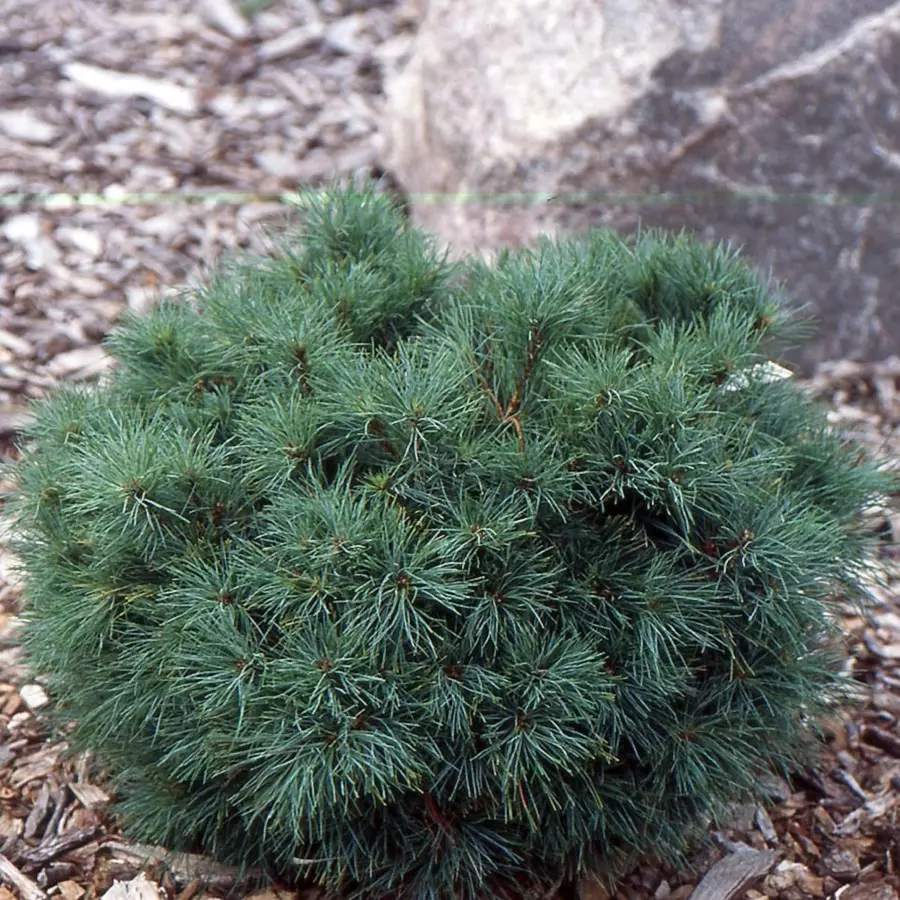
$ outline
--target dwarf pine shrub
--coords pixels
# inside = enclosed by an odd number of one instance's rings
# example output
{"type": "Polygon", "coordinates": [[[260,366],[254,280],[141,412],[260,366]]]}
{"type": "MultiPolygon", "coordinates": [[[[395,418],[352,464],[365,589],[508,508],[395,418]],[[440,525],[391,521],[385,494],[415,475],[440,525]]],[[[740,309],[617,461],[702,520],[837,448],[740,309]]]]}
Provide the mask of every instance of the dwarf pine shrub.
{"type": "Polygon", "coordinates": [[[301,228],[278,242],[269,258],[231,263],[199,290],[124,320],[107,344],[118,366],[100,389],[65,388],[41,403],[23,442],[15,510],[27,598],[25,648],[34,670],[45,677],[76,748],[92,748],[113,774],[125,827],[136,838],[192,850],[369,897],[471,898],[548,882],[638,852],[672,859],[726,802],[754,793],[762,772],[789,769],[810,752],[809,722],[843,695],[830,608],[834,596],[857,596],[866,547],[859,509],[888,485],[877,466],[828,430],[823,412],[790,381],[771,383],[755,375],[791,335],[795,323],[774,290],[728,249],[649,232],[625,241],[606,231],[452,265],[372,185],[312,195],[301,228]]]}

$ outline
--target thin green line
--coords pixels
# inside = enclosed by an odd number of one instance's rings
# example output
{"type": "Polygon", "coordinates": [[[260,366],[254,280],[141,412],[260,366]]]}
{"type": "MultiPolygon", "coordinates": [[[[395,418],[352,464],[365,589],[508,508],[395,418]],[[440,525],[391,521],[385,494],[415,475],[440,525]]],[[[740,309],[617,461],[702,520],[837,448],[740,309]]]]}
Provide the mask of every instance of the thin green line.
{"type": "MultiPolygon", "coordinates": [[[[828,206],[865,206],[900,204],[900,194],[786,193],[759,191],[722,192],[618,192],[596,193],[415,193],[408,195],[411,201],[424,204],[475,203],[506,206],[525,205],[625,204],[636,203],[655,204],[724,202],[729,203],[762,202],[788,204],[810,204],[828,206]]],[[[20,192],[0,196],[0,208],[36,208],[48,210],[61,210],[82,207],[115,207],[178,204],[213,206],[235,206],[251,203],[277,203],[289,206],[303,205],[305,192],[256,193],[250,192],[108,192],[101,193],[37,193],[20,192]]]]}
{"type": "Polygon", "coordinates": [[[550,193],[505,193],[487,194],[471,193],[443,194],[433,193],[409,194],[410,198],[425,203],[441,203],[459,200],[480,202],[488,200],[502,204],[547,203],[562,204],[647,202],[654,203],[699,202],[714,200],[720,202],[748,202],[813,203],[824,205],[853,205],[866,206],[875,204],[900,203],[900,194],[844,194],[836,192],[820,193],[783,193],[764,191],[741,190],[737,191],[677,192],[623,192],[554,194],[550,193]]]}

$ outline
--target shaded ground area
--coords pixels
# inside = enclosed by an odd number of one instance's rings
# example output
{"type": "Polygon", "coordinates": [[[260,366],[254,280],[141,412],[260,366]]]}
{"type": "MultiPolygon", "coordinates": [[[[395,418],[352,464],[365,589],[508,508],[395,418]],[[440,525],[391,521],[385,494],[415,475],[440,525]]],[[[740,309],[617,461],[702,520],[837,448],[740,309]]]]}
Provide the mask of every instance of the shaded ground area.
{"type": "MultiPolygon", "coordinates": [[[[12,459],[15,433],[27,414],[27,402],[62,381],[95,380],[109,365],[99,341],[126,308],[143,308],[153,296],[199,276],[221,251],[260,246],[262,226],[278,223],[286,213],[279,194],[344,173],[379,174],[375,132],[384,67],[396,64],[407,50],[415,18],[413,6],[340,0],[252,0],[242,10],[223,0],[148,0],[139,4],[97,0],[46,0],[40,5],[0,2],[0,224],[0,459],[12,459]],[[146,194],[240,192],[238,202],[167,202],[146,194]],[[102,196],[75,203],[63,196],[87,192],[102,196]]],[[[881,508],[870,515],[883,540],[870,605],[862,616],[844,607],[848,672],[859,683],[860,707],[838,711],[828,726],[829,744],[819,766],[787,783],[772,781],[773,809],[736,808],[734,827],[717,835],[719,850],[696,858],[696,871],[677,873],[646,863],[618,885],[614,896],[623,900],[840,897],[844,900],[896,900],[900,877],[900,596],[890,568],[900,556],[900,514],[881,508]]],[[[234,873],[201,858],[167,857],[162,849],[135,846],[120,834],[108,811],[109,798],[90,758],[67,759],[64,734],[50,733],[43,716],[49,704],[41,686],[27,681],[15,641],[20,600],[8,557],[0,545],[0,881],[0,898],[60,896],[67,900],[98,897],[180,898],[248,895],[253,887],[235,882],[234,873]]],[[[873,449],[900,461],[900,360],[874,366],[839,363],[821,372],[808,388],[831,406],[833,422],[873,449]]],[[[598,885],[581,885],[580,900],[606,900],[612,895],[598,885]]]]}

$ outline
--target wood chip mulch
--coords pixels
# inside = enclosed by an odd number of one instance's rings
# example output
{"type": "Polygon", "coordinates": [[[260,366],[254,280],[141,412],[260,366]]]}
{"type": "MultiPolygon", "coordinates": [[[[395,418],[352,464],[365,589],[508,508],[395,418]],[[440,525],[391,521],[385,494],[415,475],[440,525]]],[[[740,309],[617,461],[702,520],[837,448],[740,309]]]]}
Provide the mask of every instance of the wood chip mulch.
{"type": "MultiPolygon", "coordinates": [[[[379,174],[376,129],[384,72],[407,54],[418,8],[415,0],[248,0],[241,6],[231,0],[43,0],[38,4],[0,0],[0,398],[0,461],[12,459],[14,436],[28,416],[27,403],[61,382],[95,381],[110,365],[100,341],[126,308],[141,309],[155,296],[200,277],[219,253],[259,246],[261,229],[285,218],[280,194],[342,174],[379,174]],[[170,202],[178,192],[201,200],[170,202]]],[[[578,886],[579,900],[807,900],[897,900],[900,883],[900,593],[900,512],[886,507],[869,511],[882,539],[864,614],[843,607],[847,670],[859,686],[861,705],[836,711],[828,726],[829,742],[818,765],[787,782],[771,780],[772,808],[736,807],[732,826],[716,834],[717,850],[695,856],[692,871],[675,872],[647,861],[610,890],[590,882],[578,886]]],[[[276,886],[258,890],[211,860],[133,844],[117,829],[108,794],[90,757],[67,756],[64,734],[50,732],[44,715],[50,703],[41,685],[28,680],[16,643],[20,595],[0,534],[0,900],[60,897],[64,900],[197,900],[224,896],[276,900],[298,895],[276,886]]],[[[830,406],[832,423],[900,466],[900,359],[872,365],[842,362],[823,367],[807,387],[830,406]]]]}

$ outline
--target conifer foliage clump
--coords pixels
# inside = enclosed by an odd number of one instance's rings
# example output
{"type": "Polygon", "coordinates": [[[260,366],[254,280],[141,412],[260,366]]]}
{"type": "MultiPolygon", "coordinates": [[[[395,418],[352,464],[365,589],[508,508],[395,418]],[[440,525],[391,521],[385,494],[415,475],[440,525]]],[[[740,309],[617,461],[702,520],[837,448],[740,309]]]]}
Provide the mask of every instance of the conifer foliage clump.
{"type": "Polygon", "coordinates": [[[301,228],[278,241],[270,257],[227,265],[201,289],[124,321],[107,343],[118,365],[100,389],[63,389],[41,404],[23,442],[15,509],[27,597],[25,647],[35,671],[45,676],[75,747],[92,748],[114,775],[125,825],[133,837],[303,878],[366,897],[467,898],[577,873],[624,852],[673,857],[722,804],[752,792],[762,773],[802,759],[814,714],[842,695],[830,599],[856,594],[867,545],[858,511],[886,486],[878,468],[828,430],[823,413],[790,381],[771,383],[755,375],[790,335],[794,322],[770,287],[729,249],[650,232],[626,241],[604,231],[500,255],[494,262],[450,263],[369,184],[311,195],[301,228]]]}

